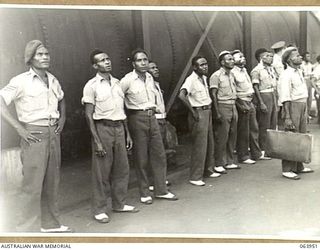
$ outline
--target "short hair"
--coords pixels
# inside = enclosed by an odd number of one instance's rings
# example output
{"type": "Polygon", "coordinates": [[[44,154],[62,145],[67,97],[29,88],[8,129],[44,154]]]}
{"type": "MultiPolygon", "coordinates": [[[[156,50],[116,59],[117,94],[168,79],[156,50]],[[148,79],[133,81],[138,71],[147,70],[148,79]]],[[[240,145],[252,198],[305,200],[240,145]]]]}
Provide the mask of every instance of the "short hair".
{"type": "Polygon", "coordinates": [[[100,49],[97,49],[97,48],[93,50],[90,54],[90,61],[93,66],[96,62],[95,61],[95,56],[99,54],[106,53],[100,49]]]}
{"type": "Polygon", "coordinates": [[[200,55],[197,55],[193,57],[191,61],[192,66],[197,66],[197,61],[202,58],[204,58],[204,57],[200,55]]]}
{"type": "Polygon", "coordinates": [[[317,62],[320,62],[320,56],[319,54],[316,58],[317,62]]]}
{"type": "Polygon", "coordinates": [[[260,61],[260,58],[261,54],[268,52],[270,52],[265,48],[260,48],[256,50],[255,53],[255,57],[257,61],[260,61]]]}
{"type": "Polygon", "coordinates": [[[136,49],[131,52],[131,56],[130,59],[133,63],[135,60],[136,54],[140,53],[144,53],[149,59],[149,56],[147,52],[143,49],[139,48],[136,49]]]}
{"type": "Polygon", "coordinates": [[[303,53],[302,57],[303,55],[303,58],[306,58],[306,55],[310,55],[310,52],[306,51],[307,52],[303,53]]]}

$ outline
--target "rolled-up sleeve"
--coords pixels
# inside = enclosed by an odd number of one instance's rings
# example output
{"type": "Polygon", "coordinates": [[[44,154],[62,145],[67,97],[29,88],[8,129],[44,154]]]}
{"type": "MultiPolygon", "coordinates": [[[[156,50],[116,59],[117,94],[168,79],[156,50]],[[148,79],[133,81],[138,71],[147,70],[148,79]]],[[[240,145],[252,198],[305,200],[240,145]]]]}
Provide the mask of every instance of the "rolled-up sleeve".
{"type": "Polygon", "coordinates": [[[251,78],[253,86],[255,84],[260,84],[260,75],[258,71],[255,70],[251,72],[251,78]]]}
{"type": "Polygon", "coordinates": [[[215,88],[218,89],[219,87],[219,77],[216,75],[214,74],[210,77],[209,82],[209,86],[210,90],[211,88],[215,88]]]}
{"type": "Polygon", "coordinates": [[[91,85],[86,85],[83,90],[83,96],[81,100],[82,105],[84,105],[86,103],[90,103],[94,105],[95,105],[95,94],[94,90],[91,85]]]}
{"type": "Polygon", "coordinates": [[[283,72],[280,77],[279,80],[279,99],[281,103],[283,103],[287,101],[291,101],[291,82],[290,75],[285,72],[283,72]]]}
{"type": "Polygon", "coordinates": [[[7,106],[8,105],[13,101],[13,100],[18,99],[21,93],[21,90],[19,86],[19,81],[15,78],[14,78],[10,80],[9,84],[5,86],[5,87],[0,90],[0,95],[4,100],[7,106]]]}
{"type": "Polygon", "coordinates": [[[130,81],[129,81],[128,77],[125,77],[121,79],[120,82],[120,86],[124,94],[126,94],[128,90],[130,85],[130,81]]]}
{"type": "Polygon", "coordinates": [[[58,101],[61,101],[64,97],[64,93],[61,86],[59,82],[57,80],[57,86],[56,91],[57,89],[57,95],[58,101]]]}
{"type": "Polygon", "coordinates": [[[185,82],[183,84],[180,89],[180,92],[183,88],[184,89],[187,91],[188,95],[190,95],[192,91],[192,80],[191,82],[190,78],[187,78],[185,82]]]}

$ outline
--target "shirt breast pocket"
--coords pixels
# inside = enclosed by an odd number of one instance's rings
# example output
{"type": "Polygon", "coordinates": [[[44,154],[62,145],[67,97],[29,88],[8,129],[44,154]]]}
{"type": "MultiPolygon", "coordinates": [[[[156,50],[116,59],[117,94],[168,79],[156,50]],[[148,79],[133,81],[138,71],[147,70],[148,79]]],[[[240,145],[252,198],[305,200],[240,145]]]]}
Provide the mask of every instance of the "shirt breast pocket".
{"type": "Polygon", "coordinates": [[[42,89],[38,89],[34,88],[36,89],[29,89],[25,91],[25,95],[23,99],[24,106],[27,111],[38,111],[44,109],[46,109],[48,105],[48,90],[42,89]]]}
{"type": "Polygon", "coordinates": [[[130,91],[130,96],[133,102],[137,104],[142,104],[147,102],[148,100],[146,96],[145,91],[142,87],[134,86],[130,91]]]}
{"type": "Polygon", "coordinates": [[[96,107],[99,111],[103,113],[112,110],[114,107],[114,103],[111,95],[106,95],[107,94],[103,95],[98,95],[95,100],[96,102],[96,107]]]}

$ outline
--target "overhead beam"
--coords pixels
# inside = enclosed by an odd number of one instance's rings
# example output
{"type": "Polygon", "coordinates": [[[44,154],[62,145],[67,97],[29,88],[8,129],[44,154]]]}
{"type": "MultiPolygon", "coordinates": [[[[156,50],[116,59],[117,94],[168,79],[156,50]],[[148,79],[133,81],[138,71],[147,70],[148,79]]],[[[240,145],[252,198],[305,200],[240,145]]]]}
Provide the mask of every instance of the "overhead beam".
{"type": "Polygon", "coordinates": [[[191,66],[191,62],[192,58],[198,54],[200,49],[202,46],[211,28],[213,23],[215,20],[218,13],[219,12],[214,12],[211,17],[207,25],[205,30],[201,36],[198,42],[189,58],[185,67],[170,97],[168,102],[167,103],[166,108],[167,112],[169,112],[180,89],[186,77],[191,66]]]}

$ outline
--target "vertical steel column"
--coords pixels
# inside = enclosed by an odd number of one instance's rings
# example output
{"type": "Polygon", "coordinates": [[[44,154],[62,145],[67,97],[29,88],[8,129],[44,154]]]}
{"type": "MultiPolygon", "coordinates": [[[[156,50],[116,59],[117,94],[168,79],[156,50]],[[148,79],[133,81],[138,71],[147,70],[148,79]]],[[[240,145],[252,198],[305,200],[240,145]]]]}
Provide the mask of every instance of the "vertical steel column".
{"type": "Polygon", "coordinates": [[[300,12],[299,13],[299,47],[300,53],[305,53],[307,50],[307,18],[308,12],[306,11],[302,11],[300,12]]]}
{"type": "Polygon", "coordinates": [[[252,59],[253,61],[252,54],[252,16],[250,11],[243,11],[241,14],[243,22],[242,23],[243,44],[243,50],[244,54],[247,59],[247,68],[248,72],[250,72],[252,68],[252,59]]]}
{"type": "Polygon", "coordinates": [[[132,15],[133,31],[135,38],[133,49],[138,48],[143,48],[144,46],[143,28],[142,21],[142,11],[140,10],[132,10],[132,15]]]}

